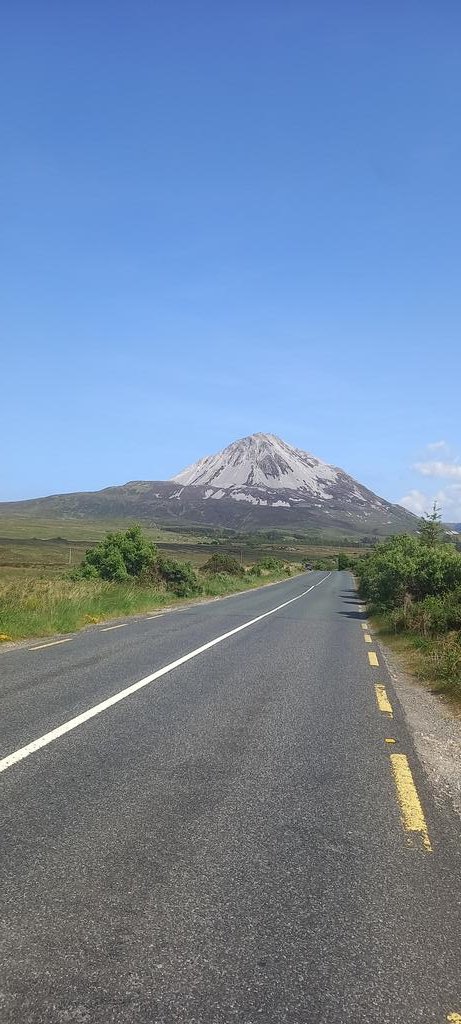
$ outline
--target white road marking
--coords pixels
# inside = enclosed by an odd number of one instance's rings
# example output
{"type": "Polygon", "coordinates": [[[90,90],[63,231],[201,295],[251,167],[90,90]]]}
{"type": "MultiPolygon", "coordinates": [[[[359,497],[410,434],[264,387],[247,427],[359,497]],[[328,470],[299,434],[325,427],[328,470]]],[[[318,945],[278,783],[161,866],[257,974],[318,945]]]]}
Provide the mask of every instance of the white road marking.
{"type": "Polygon", "coordinates": [[[330,573],[299,595],[221,635],[122,690],[100,703],[88,709],[84,712],[0,760],[0,773],[15,764],[91,719],[95,717],[119,702],[180,666],[227,639],[304,597],[327,580],[332,575],[330,573]]]}
{"type": "Polygon", "coordinates": [[[108,631],[120,628],[127,625],[129,623],[123,623],[119,624],[102,628],[98,631],[105,632],[103,631],[108,631]]]}
{"type": "Polygon", "coordinates": [[[69,641],[73,639],[73,637],[70,637],[46,643],[29,648],[30,651],[38,650],[56,645],[62,644],[69,641]]]}

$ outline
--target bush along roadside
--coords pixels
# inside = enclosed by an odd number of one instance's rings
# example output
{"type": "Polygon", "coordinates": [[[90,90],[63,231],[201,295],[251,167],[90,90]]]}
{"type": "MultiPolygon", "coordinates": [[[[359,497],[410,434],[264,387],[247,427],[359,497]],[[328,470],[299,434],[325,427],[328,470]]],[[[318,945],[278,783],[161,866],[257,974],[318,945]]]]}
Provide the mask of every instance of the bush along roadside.
{"type": "Polygon", "coordinates": [[[0,642],[70,632],[108,619],[151,611],[186,599],[220,596],[278,581],[300,570],[301,566],[289,567],[275,559],[267,559],[246,569],[235,559],[225,553],[215,552],[198,573],[191,564],[159,555],[154,545],[144,536],[140,527],[135,525],[123,532],[110,533],[98,544],[87,552],[81,564],[64,578],[46,580],[33,578],[18,582],[0,584],[0,642]]]}
{"type": "Polygon", "coordinates": [[[383,633],[401,638],[399,647],[412,653],[411,661],[416,672],[434,684],[434,689],[461,698],[461,555],[453,543],[449,541],[440,524],[440,514],[435,505],[432,512],[421,521],[419,534],[415,536],[404,535],[392,537],[376,545],[372,552],[355,562],[354,569],[358,578],[361,597],[368,603],[370,614],[375,616],[383,633]]]}

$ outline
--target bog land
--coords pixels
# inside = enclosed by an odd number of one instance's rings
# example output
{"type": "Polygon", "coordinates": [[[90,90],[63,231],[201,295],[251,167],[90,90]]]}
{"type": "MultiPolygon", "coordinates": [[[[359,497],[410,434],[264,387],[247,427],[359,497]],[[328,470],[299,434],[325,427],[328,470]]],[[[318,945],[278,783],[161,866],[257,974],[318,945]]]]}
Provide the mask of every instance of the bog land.
{"type": "MultiPolygon", "coordinates": [[[[236,556],[243,564],[250,565],[269,555],[289,563],[295,563],[305,560],[322,561],[336,567],[338,553],[346,549],[353,555],[364,549],[355,540],[331,532],[291,533],[281,531],[243,533],[202,528],[182,529],[143,525],[143,531],[164,555],[187,561],[199,568],[217,549],[236,556]]],[[[0,580],[39,576],[43,578],[61,575],[80,563],[87,549],[97,543],[107,532],[126,529],[129,524],[126,519],[90,520],[75,520],[2,517],[0,521],[0,580]]]]}

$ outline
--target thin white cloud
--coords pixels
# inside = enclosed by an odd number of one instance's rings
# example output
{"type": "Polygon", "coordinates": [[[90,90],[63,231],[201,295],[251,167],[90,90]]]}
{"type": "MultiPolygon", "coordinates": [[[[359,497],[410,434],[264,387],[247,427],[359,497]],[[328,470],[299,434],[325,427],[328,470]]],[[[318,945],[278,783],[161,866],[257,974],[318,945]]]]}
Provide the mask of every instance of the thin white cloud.
{"type": "Polygon", "coordinates": [[[454,456],[453,452],[446,440],[437,440],[426,445],[426,452],[440,452],[441,457],[418,461],[411,468],[423,477],[442,480],[447,482],[439,485],[440,489],[435,493],[431,491],[431,484],[427,485],[429,492],[421,490],[417,487],[411,490],[401,498],[400,504],[418,516],[422,516],[426,513],[431,511],[434,501],[440,507],[443,521],[448,522],[461,522],[461,460],[454,456]]]}
{"type": "Polygon", "coordinates": [[[461,479],[461,466],[458,462],[429,461],[415,463],[413,468],[422,475],[427,477],[452,478],[461,479]]]}
{"type": "Polygon", "coordinates": [[[429,451],[434,451],[444,449],[448,447],[447,442],[444,440],[434,442],[430,443],[426,446],[429,451]]]}
{"type": "Polygon", "coordinates": [[[461,484],[454,484],[446,487],[433,494],[426,494],[416,489],[410,491],[400,499],[399,504],[402,505],[410,511],[419,516],[423,516],[425,512],[430,512],[435,501],[438,506],[441,510],[442,520],[446,522],[461,522],[461,484]]]}
{"type": "Polygon", "coordinates": [[[398,503],[416,515],[421,516],[430,509],[431,505],[430,499],[424,494],[416,489],[413,489],[406,495],[401,498],[398,503]]]}

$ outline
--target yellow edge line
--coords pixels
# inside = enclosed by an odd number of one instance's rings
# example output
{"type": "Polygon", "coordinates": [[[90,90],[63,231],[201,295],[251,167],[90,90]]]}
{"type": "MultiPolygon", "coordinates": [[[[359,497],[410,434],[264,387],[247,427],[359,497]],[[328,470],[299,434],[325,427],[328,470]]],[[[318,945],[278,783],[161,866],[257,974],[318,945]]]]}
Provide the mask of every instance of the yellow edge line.
{"type": "Polygon", "coordinates": [[[370,665],[374,667],[379,667],[379,662],[376,654],[373,650],[368,652],[368,657],[370,665]]]}
{"type": "Polygon", "coordinates": [[[452,1022],[452,1024],[461,1024],[461,1015],[455,1012],[448,1014],[446,1018],[448,1022],[452,1022]]]}
{"type": "Polygon", "coordinates": [[[363,630],[368,630],[369,627],[368,624],[369,623],[363,622],[362,621],[361,626],[363,630]]]}
{"type": "Polygon", "coordinates": [[[392,717],[393,715],[393,709],[386,692],[385,686],[381,684],[375,684],[375,690],[377,703],[380,711],[386,713],[392,717]]]}
{"type": "Polygon", "coordinates": [[[363,633],[365,642],[371,644],[372,642],[372,638],[370,634],[368,633],[363,633]]]}
{"type": "Polygon", "coordinates": [[[405,831],[420,834],[424,846],[427,851],[433,851],[429,837],[428,829],[424,814],[406,755],[402,754],[391,754],[390,759],[400,807],[403,827],[405,831]]]}

